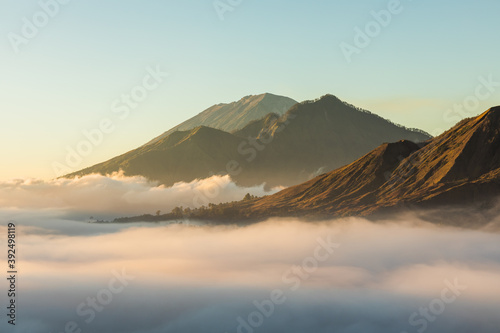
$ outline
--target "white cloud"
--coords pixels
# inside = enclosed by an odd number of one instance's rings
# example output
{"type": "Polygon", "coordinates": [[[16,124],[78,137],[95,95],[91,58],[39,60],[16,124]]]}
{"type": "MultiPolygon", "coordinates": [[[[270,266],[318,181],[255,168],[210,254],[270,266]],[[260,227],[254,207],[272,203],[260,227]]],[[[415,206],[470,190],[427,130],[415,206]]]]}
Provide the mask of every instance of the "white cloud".
{"type": "Polygon", "coordinates": [[[263,185],[249,188],[238,187],[228,176],[215,176],[205,179],[193,181],[189,183],[179,182],[170,187],[166,187],[149,181],[143,177],[125,177],[122,172],[106,176],[95,174],[73,179],[58,179],[46,181],[35,179],[22,179],[0,182],[0,207],[7,208],[36,209],[57,209],[65,211],[96,212],[119,215],[153,213],[159,210],[166,213],[176,206],[193,207],[203,204],[241,200],[246,193],[259,196],[275,193],[278,189],[266,192],[263,185]]]}
{"type": "MultiPolygon", "coordinates": [[[[426,332],[498,332],[500,300],[500,289],[496,287],[500,274],[500,234],[429,225],[407,215],[406,220],[398,219],[378,224],[355,218],[319,223],[308,223],[290,219],[277,219],[241,228],[232,226],[196,227],[177,225],[147,228],[134,226],[97,235],[74,235],[48,234],[39,228],[20,225],[19,235],[22,240],[23,312],[21,326],[31,324],[29,332],[62,331],[64,322],[74,319],[84,331],[105,332],[109,331],[151,333],[162,332],[237,332],[237,317],[245,318],[256,309],[253,301],[261,302],[268,298],[271,290],[278,288],[285,292],[286,302],[276,307],[275,311],[256,332],[270,333],[275,332],[416,332],[419,326],[411,326],[408,321],[410,315],[441,296],[445,280],[457,281],[468,288],[452,303],[446,305],[446,310],[430,323],[426,332]],[[112,271],[122,269],[135,278],[123,293],[114,296],[113,300],[90,326],[74,313],[76,306],[106,286],[112,271]],[[292,282],[283,281],[283,275],[293,267],[301,266],[305,259],[315,255],[318,238],[331,240],[341,245],[313,271],[302,279],[298,291],[291,290],[292,282]]],[[[100,228],[105,226],[87,225],[88,228],[100,228]]]]}

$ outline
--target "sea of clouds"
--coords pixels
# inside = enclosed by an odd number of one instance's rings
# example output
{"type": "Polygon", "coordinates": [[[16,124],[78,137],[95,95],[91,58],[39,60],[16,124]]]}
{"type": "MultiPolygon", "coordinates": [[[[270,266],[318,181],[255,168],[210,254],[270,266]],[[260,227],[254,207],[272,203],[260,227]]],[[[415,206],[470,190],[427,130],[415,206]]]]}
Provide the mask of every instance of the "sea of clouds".
{"type": "MultiPolygon", "coordinates": [[[[291,219],[275,219],[245,227],[225,226],[148,225],[102,226],[65,220],[65,224],[77,224],[78,228],[67,229],[51,226],[46,215],[36,223],[24,217],[17,222],[20,254],[19,314],[15,332],[64,332],[66,325],[73,325],[84,332],[186,333],[281,332],[295,333],[310,332],[440,332],[497,332],[500,325],[500,257],[500,234],[485,231],[434,226],[410,217],[374,223],[358,218],[342,219],[319,223],[309,223],[291,219]],[[96,308],[89,305],[94,300],[96,308]]],[[[3,321],[1,331],[8,331],[3,321]]]]}
{"type": "MultiPolygon", "coordinates": [[[[0,247],[6,250],[8,221],[15,223],[17,232],[18,288],[17,324],[14,328],[7,324],[6,316],[0,323],[0,332],[57,333],[61,332],[186,333],[224,333],[381,332],[413,333],[499,332],[500,324],[500,233],[490,226],[474,230],[429,224],[411,212],[374,223],[361,218],[347,218],[314,223],[293,219],[273,219],[246,227],[144,223],[118,224],[86,224],[87,215],[118,216],[167,211],[176,206],[194,207],[193,198],[202,193],[213,202],[240,200],[246,193],[265,195],[264,187],[240,188],[225,176],[162,187],[141,178],[116,174],[108,177],[92,175],[74,179],[40,180],[17,180],[0,183],[0,247]]],[[[3,291],[8,290],[8,281],[4,279],[0,286],[3,291]]]]}

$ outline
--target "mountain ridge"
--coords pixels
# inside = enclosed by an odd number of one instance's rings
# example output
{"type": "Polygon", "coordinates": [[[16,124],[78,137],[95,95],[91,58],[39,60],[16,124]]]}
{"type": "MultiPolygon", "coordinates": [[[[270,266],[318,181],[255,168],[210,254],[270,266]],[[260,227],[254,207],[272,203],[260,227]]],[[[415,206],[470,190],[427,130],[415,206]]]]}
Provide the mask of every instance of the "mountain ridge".
{"type": "Polygon", "coordinates": [[[362,156],[382,143],[406,139],[416,141],[425,141],[430,137],[418,131],[412,131],[392,123],[379,116],[354,108],[331,95],[326,95],[316,100],[297,103],[282,115],[271,113],[260,119],[252,121],[242,129],[231,133],[205,126],[199,126],[186,131],[175,131],[151,144],[142,146],[129,152],[66,176],[73,177],[92,173],[109,174],[122,170],[126,176],[140,175],[168,186],[180,181],[188,182],[224,172],[228,163],[235,161],[243,170],[240,175],[231,175],[238,184],[244,186],[260,185],[265,182],[267,187],[295,185],[309,179],[322,172],[329,171],[347,164],[362,156]]]}
{"type": "Polygon", "coordinates": [[[298,102],[290,98],[269,93],[264,93],[257,95],[249,95],[242,98],[238,101],[227,103],[220,103],[214,105],[165,132],[145,144],[146,146],[152,144],[176,131],[182,131],[189,130],[201,125],[218,129],[229,132],[235,131],[241,129],[246,126],[249,122],[260,119],[270,113],[283,114],[292,106],[298,102]]]}
{"type": "MultiPolygon", "coordinates": [[[[324,211],[340,215],[348,215],[355,214],[368,215],[383,207],[397,206],[402,203],[407,203],[432,205],[434,200],[442,204],[447,204],[446,198],[450,198],[449,203],[465,203],[469,200],[473,201],[477,198],[500,194],[500,130],[500,107],[494,107],[477,117],[464,120],[445,133],[420,145],[402,141],[391,145],[406,146],[409,150],[389,153],[389,158],[399,160],[389,175],[380,167],[374,171],[385,174],[383,179],[379,177],[379,183],[375,191],[370,190],[358,195],[350,188],[348,192],[355,200],[349,203],[344,201],[337,204],[328,191],[319,192],[333,200],[324,211]],[[491,190],[482,194],[477,190],[467,193],[466,189],[472,188],[476,185],[491,183],[486,187],[491,190]],[[459,200],[460,195],[468,200],[459,200]]],[[[327,174],[325,179],[317,179],[310,182],[325,181],[330,187],[340,185],[335,179],[326,179],[338,176],[344,179],[366,169],[364,159],[377,160],[370,154],[374,154],[388,145],[383,145],[362,158],[345,167],[327,174]]],[[[293,187],[272,196],[257,200],[253,208],[268,207],[276,197],[281,205],[293,202],[297,188],[293,187]],[[287,201],[282,198],[288,195],[287,201]]],[[[318,185],[313,185],[309,190],[318,190],[318,185]]],[[[298,185],[303,187],[312,184],[298,185]]]]}
{"type": "Polygon", "coordinates": [[[210,209],[204,208],[191,211],[189,217],[219,221],[257,221],[273,217],[297,217],[317,219],[351,216],[375,217],[408,210],[420,212],[424,209],[440,208],[425,217],[434,222],[466,226],[484,225],[497,217],[500,211],[500,107],[496,106],[476,117],[465,119],[439,136],[418,144],[406,140],[383,144],[350,164],[316,177],[304,183],[287,188],[275,194],[259,198],[248,198],[239,202],[215,205],[210,209]]]}

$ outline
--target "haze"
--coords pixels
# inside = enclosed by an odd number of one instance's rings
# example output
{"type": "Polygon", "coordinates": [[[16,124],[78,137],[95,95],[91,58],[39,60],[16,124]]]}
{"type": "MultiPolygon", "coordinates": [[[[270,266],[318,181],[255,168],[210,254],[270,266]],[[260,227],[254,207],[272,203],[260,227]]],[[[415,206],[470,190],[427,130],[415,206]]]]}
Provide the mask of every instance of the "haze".
{"type": "MultiPolygon", "coordinates": [[[[497,332],[500,322],[497,311],[500,306],[500,289],[496,287],[500,274],[500,234],[433,226],[408,216],[376,225],[361,219],[345,219],[315,224],[306,223],[296,220],[274,220],[242,228],[230,227],[194,227],[178,225],[146,228],[142,226],[121,227],[113,230],[87,224],[77,232],[44,228],[45,218],[39,219],[37,227],[25,225],[19,229],[22,249],[22,292],[18,301],[22,306],[22,316],[17,329],[34,333],[63,331],[67,322],[75,322],[83,331],[106,332],[207,332],[238,332],[238,317],[246,320],[256,309],[255,302],[264,304],[273,290],[282,290],[285,301],[277,305],[254,332],[415,332],[423,327],[421,314],[413,319],[421,320],[419,325],[410,325],[409,317],[441,297],[450,283],[460,286],[453,301],[445,304],[445,309],[426,324],[426,332],[497,332]],[[89,297],[96,297],[114,278],[117,272],[131,278],[92,319],[88,306],[81,305],[89,297]],[[292,267],[305,267],[309,265],[307,276],[297,275],[292,267]],[[311,266],[310,259],[315,257],[318,267],[311,266]],[[333,244],[318,251],[320,244],[333,244]],[[77,315],[78,306],[86,315],[77,315]]],[[[66,224],[79,224],[66,220],[66,224]]]]}

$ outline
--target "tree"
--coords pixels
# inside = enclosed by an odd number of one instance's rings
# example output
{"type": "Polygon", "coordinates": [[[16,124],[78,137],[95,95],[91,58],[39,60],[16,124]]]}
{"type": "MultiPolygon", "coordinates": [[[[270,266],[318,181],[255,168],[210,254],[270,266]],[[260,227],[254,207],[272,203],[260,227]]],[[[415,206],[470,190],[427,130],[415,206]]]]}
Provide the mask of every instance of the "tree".
{"type": "Polygon", "coordinates": [[[252,195],[249,193],[247,193],[243,199],[245,201],[251,200],[257,198],[257,196],[252,195]]]}
{"type": "Polygon", "coordinates": [[[176,217],[182,217],[183,213],[182,207],[176,207],[172,210],[172,214],[176,217]]]}

